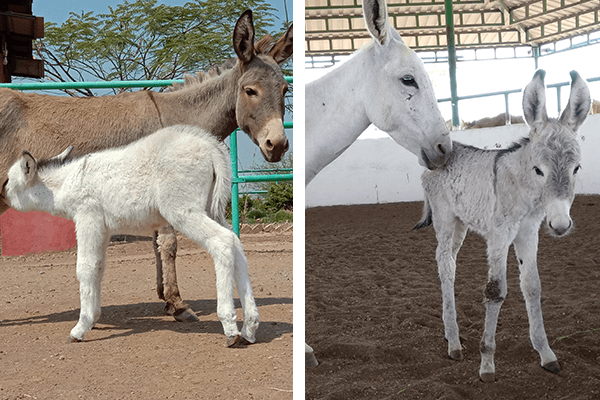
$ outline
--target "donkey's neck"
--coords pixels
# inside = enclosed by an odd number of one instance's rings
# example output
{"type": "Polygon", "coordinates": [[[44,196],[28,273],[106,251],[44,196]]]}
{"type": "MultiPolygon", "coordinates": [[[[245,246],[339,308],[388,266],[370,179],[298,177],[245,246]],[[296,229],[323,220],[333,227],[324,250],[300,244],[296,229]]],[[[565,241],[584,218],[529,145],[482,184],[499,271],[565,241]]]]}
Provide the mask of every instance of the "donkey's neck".
{"type": "Polygon", "coordinates": [[[199,84],[173,92],[155,94],[155,100],[163,127],[181,124],[198,126],[222,140],[229,136],[238,126],[236,119],[236,105],[238,82],[242,74],[238,64],[234,68],[221,75],[199,84]]]}
{"type": "Polygon", "coordinates": [[[365,110],[364,101],[369,101],[363,97],[364,76],[369,73],[363,69],[370,54],[366,51],[359,51],[347,62],[316,81],[306,85],[305,93],[306,99],[305,133],[306,139],[306,179],[307,183],[322,169],[346,150],[368,126],[370,122],[365,110]]]}
{"type": "Polygon", "coordinates": [[[509,199],[504,199],[505,203],[514,205],[521,203],[528,205],[532,208],[537,205],[537,201],[540,194],[535,193],[531,190],[532,186],[530,183],[532,176],[530,161],[530,149],[528,140],[522,140],[508,149],[499,151],[496,156],[494,163],[494,189],[497,194],[501,194],[509,199]]]}

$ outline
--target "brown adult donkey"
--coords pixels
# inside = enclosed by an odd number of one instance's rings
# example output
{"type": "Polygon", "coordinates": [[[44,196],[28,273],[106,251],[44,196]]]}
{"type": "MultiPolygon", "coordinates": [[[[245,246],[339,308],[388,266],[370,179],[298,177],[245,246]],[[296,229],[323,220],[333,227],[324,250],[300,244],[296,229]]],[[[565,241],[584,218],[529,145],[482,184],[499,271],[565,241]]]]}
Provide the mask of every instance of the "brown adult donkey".
{"type": "MultiPolygon", "coordinates": [[[[0,178],[5,182],[8,170],[26,149],[40,158],[48,158],[63,151],[68,146],[74,146],[73,155],[78,156],[106,148],[122,146],[165,127],[180,124],[199,126],[222,140],[229,136],[238,126],[250,136],[268,162],[278,162],[290,146],[282,125],[284,110],[284,97],[288,87],[279,65],[292,55],[293,36],[292,25],[277,42],[269,34],[254,44],[255,33],[251,11],[247,10],[240,16],[233,33],[233,46],[238,58],[231,68],[218,74],[201,74],[187,81],[179,90],[163,93],[144,91],[92,98],[75,98],[33,94],[0,88],[0,178]]],[[[166,301],[166,310],[178,320],[197,320],[196,314],[182,301],[177,284],[175,265],[177,244],[174,229],[170,227],[154,234],[157,271],[157,291],[160,298],[166,301]]],[[[0,214],[10,208],[0,201],[0,214]]]]}

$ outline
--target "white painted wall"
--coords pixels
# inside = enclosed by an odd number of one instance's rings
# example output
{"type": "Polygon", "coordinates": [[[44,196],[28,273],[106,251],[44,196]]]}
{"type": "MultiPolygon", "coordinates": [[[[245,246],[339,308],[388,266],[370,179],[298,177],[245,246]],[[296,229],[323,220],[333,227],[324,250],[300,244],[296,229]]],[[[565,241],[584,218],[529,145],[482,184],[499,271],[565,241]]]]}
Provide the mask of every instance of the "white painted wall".
{"type": "MultiPolygon", "coordinates": [[[[306,207],[358,204],[371,204],[423,200],[423,195],[420,180],[423,167],[419,166],[416,156],[404,149],[383,133],[371,131],[371,134],[363,135],[337,159],[320,172],[306,188],[306,207]]],[[[580,130],[579,134],[582,151],[582,168],[578,175],[576,194],[600,194],[600,114],[589,116],[580,130]]],[[[477,130],[455,131],[451,133],[452,140],[482,148],[505,148],[513,142],[528,134],[528,128],[523,124],[477,130]]]]}

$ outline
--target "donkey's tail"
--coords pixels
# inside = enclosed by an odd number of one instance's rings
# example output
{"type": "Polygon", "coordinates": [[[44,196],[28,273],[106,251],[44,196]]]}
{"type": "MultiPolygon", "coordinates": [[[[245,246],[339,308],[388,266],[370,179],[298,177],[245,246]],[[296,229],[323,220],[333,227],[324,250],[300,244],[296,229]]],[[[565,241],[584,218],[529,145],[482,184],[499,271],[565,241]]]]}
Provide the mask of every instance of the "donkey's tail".
{"type": "Polygon", "coordinates": [[[227,227],[227,223],[225,218],[226,208],[231,195],[231,168],[229,155],[226,150],[224,145],[218,144],[218,152],[213,159],[213,177],[212,192],[210,198],[210,213],[213,219],[214,219],[222,225],[227,227]]]}
{"type": "Polygon", "coordinates": [[[413,227],[413,230],[419,230],[427,227],[431,225],[432,223],[432,210],[430,206],[426,195],[425,197],[423,209],[423,215],[421,220],[418,224],[413,227]]]}

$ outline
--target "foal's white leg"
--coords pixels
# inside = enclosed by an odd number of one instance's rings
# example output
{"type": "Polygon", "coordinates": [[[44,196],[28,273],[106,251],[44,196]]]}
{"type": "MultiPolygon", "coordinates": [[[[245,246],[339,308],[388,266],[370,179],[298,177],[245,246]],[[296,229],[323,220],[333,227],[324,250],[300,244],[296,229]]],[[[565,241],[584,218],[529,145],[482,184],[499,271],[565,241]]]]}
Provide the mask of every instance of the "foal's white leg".
{"type": "Polygon", "coordinates": [[[558,373],[561,370],[556,356],[550,347],[547,338],[544,327],[541,306],[541,284],[537,267],[537,257],[539,226],[541,221],[536,221],[526,220],[522,222],[520,230],[513,243],[519,264],[520,274],[520,283],[522,292],[525,299],[530,328],[530,339],[533,347],[540,354],[542,367],[554,373],[558,373]]]}
{"type": "Polygon", "coordinates": [[[493,382],[495,378],[494,354],[496,346],[495,340],[495,336],[498,318],[500,310],[507,293],[506,271],[507,257],[510,242],[507,242],[505,238],[496,236],[487,239],[489,270],[488,275],[488,281],[484,290],[484,301],[486,309],[485,325],[480,347],[481,357],[480,372],[479,370],[480,379],[484,382],[493,382]]]}
{"type": "Polygon", "coordinates": [[[438,243],[436,251],[436,259],[438,266],[438,271],[441,283],[443,314],[443,319],[445,330],[445,337],[448,342],[448,356],[455,360],[462,360],[462,347],[460,343],[455,304],[454,284],[455,280],[456,264],[456,256],[466,233],[466,229],[462,223],[452,215],[434,215],[433,222],[438,243]]]}
{"type": "Polygon", "coordinates": [[[99,318],[101,314],[101,286],[105,268],[106,251],[109,241],[109,236],[102,221],[96,221],[92,218],[80,218],[76,219],[77,253],[77,277],[80,283],[80,298],[81,308],[78,324],[71,330],[70,337],[70,341],[82,341],[85,333],[91,329],[99,318]]]}
{"type": "Polygon", "coordinates": [[[239,297],[242,305],[244,322],[241,333],[242,339],[250,343],[255,343],[255,333],[258,327],[260,319],[257,307],[255,302],[248,272],[247,260],[243,248],[242,244],[238,237],[234,234],[235,268],[235,281],[239,297]]]}
{"type": "MultiPolygon", "coordinates": [[[[208,217],[203,210],[191,212],[183,217],[176,215],[176,211],[166,210],[161,213],[175,228],[205,248],[212,256],[215,264],[217,295],[217,314],[222,324],[229,348],[239,343],[241,336],[236,323],[236,315],[233,298],[233,287],[235,276],[235,264],[238,257],[236,244],[239,240],[233,232],[208,217]]],[[[248,302],[246,290],[242,305],[248,302]]],[[[254,331],[251,337],[245,339],[254,340],[254,331]]],[[[254,312],[249,312],[249,317],[253,316],[254,312]]],[[[250,330],[250,325],[247,330],[250,330]]]]}

